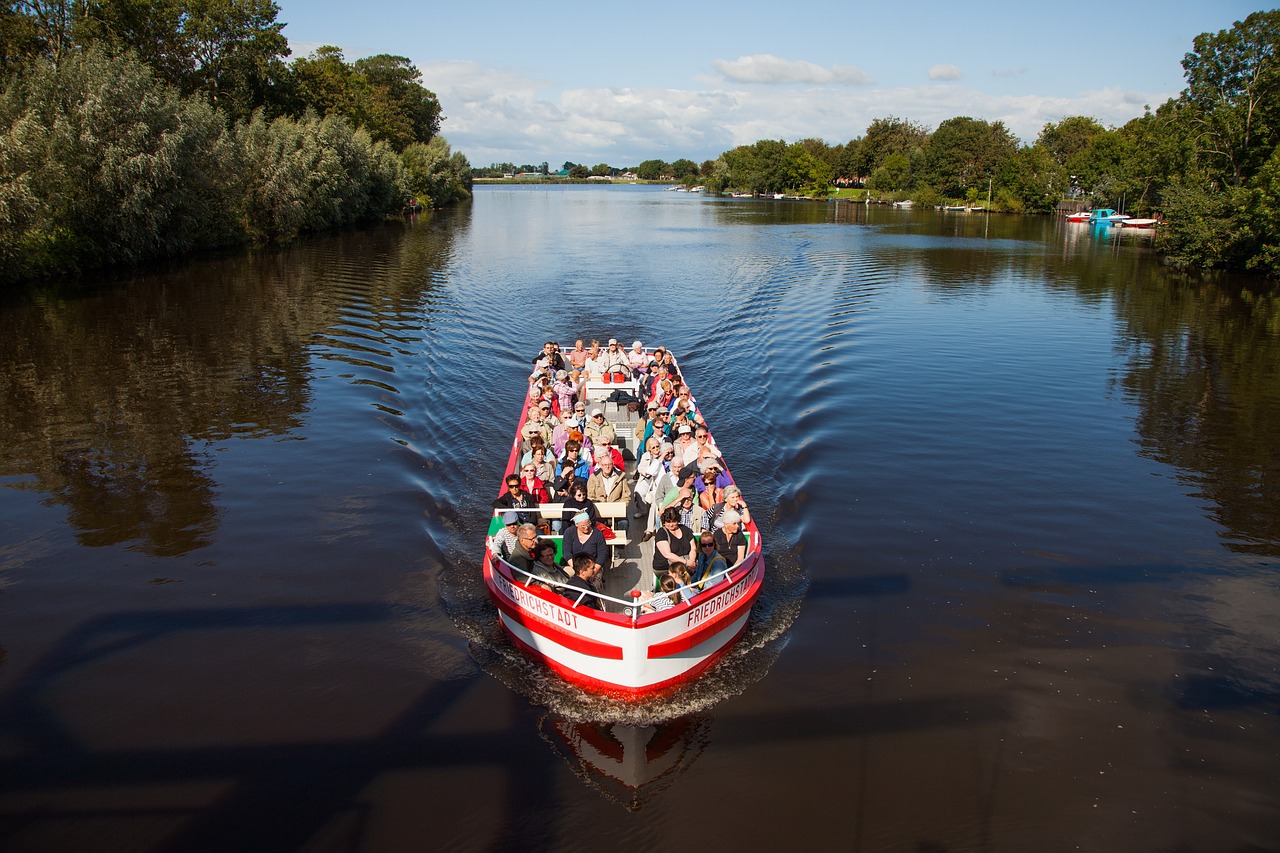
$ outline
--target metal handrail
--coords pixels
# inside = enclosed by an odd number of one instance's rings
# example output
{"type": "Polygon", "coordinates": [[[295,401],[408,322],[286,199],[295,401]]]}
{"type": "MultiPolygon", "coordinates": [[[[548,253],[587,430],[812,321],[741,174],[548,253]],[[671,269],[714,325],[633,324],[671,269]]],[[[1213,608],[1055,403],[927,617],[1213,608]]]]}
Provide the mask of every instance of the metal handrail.
{"type": "MultiPolygon", "coordinates": [[[[523,575],[526,579],[523,584],[527,587],[530,582],[534,582],[551,585],[557,588],[569,588],[578,594],[573,606],[578,606],[582,598],[588,595],[595,595],[598,599],[615,603],[634,610],[632,617],[633,622],[637,619],[642,604],[636,600],[628,601],[610,596],[602,592],[588,592],[558,581],[551,580],[519,568],[496,555],[492,559],[501,562],[510,569],[513,575],[523,575]]],[[[735,567],[729,567],[722,571],[708,577],[702,581],[681,586],[671,592],[681,592],[682,604],[690,603],[684,600],[683,591],[693,589],[699,582],[703,588],[695,591],[695,596],[707,588],[715,578],[725,579],[730,575],[735,567]]],[[[562,593],[565,598],[573,598],[562,593]]],[[[744,559],[738,566],[747,561],[744,559]]]]}

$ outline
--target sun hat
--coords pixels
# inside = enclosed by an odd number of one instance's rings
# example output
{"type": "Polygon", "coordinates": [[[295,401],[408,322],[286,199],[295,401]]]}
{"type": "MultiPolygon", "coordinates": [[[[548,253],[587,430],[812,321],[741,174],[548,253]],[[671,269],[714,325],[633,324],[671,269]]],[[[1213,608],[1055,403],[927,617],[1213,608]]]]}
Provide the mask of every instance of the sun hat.
{"type": "Polygon", "coordinates": [[[504,526],[519,522],[519,514],[513,511],[506,511],[503,516],[503,520],[504,526]]]}

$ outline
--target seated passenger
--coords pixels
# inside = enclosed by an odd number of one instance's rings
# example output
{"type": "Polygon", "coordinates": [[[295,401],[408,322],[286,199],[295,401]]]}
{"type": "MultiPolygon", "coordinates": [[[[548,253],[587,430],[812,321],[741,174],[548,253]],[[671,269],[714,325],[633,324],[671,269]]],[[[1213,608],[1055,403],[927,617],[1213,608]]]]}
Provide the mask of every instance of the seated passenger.
{"type": "MultiPolygon", "coordinates": [[[[546,579],[566,583],[570,571],[556,563],[556,547],[553,541],[540,540],[536,546],[536,562],[534,570],[546,579]]],[[[558,587],[551,587],[558,590],[558,587]]]]}
{"type": "Polygon", "coordinates": [[[565,365],[563,357],[559,351],[558,345],[555,342],[547,341],[540,352],[531,359],[531,363],[536,364],[541,361],[545,361],[547,365],[553,370],[557,370],[564,369],[565,365]]]}
{"type": "Polygon", "coordinates": [[[681,467],[691,464],[696,464],[700,450],[693,437],[694,429],[690,424],[683,424],[676,430],[677,440],[675,441],[676,457],[681,467]]]}
{"type": "Polygon", "coordinates": [[[736,510],[726,509],[721,516],[722,527],[714,532],[714,541],[718,550],[730,567],[738,565],[746,556],[748,543],[745,536],[741,530],[741,516],[736,510]]]}
{"type": "Polygon", "coordinates": [[[593,521],[589,513],[585,511],[580,511],[572,517],[574,527],[566,530],[562,540],[562,552],[566,560],[578,555],[586,554],[603,571],[608,569],[611,558],[608,545],[602,534],[593,521]]]}
{"type": "MultiPolygon", "coordinates": [[[[534,573],[534,566],[535,560],[532,555],[536,547],[538,536],[537,531],[533,524],[521,523],[517,530],[517,542],[506,562],[525,573],[534,573]]],[[[517,581],[528,583],[530,579],[527,575],[517,572],[514,576],[517,581]]]]}
{"type": "Polygon", "coordinates": [[[662,528],[656,533],[652,567],[655,574],[666,573],[673,565],[688,569],[696,565],[696,556],[693,544],[694,535],[690,529],[680,524],[680,511],[673,505],[663,510],[661,518],[662,528]]]}
{"type": "Polygon", "coordinates": [[[583,437],[581,432],[579,420],[575,417],[567,417],[554,429],[550,446],[552,455],[558,458],[564,455],[566,442],[572,438],[580,442],[583,437]]]}
{"type": "MultiPolygon", "coordinates": [[[[673,579],[684,601],[690,601],[696,595],[698,590],[694,587],[691,573],[689,567],[681,563],[672,564],[668,570],[668,576],[673,579]]],[[[693,549],[696,553],[696,538],[693,549]]]]}
{"type": "Polygon", "coordinates": [[[643,448],[645,445],[645,439],[646,431],[651,431],[649,428],[654,414],[658,408],[656,403],[650,401],[642,408],[637,405],[636,410],[639,416],[636,421],[633,430],[633,434],[636,440],[636,448],[643,448]]]}
{"type": "MultiPolygon", "coordinates": [[[[598,459],[607,452],[614,462],[614,467],[620,470],[625,470],[625,464],[624,458],[621,452],[616,446],[601,439],[596,441],[593,447],[593,459],[598,459]]],[[[598,468],[598,462],[593,468],[593,474],[598,468]]]]}
{"type": "Polygon", "coordinates": [[[523,489],[518,472],[508,474],[505,481],[507,489],[501,496],[493,501],[493,508],[517,510],[522,523],[534,524],[539,514],[535,510],[538,504],[536,499],[523,489]]]}
{"type": "Polygon", "coordinates": [[[506,561],[518,542],[517,532],[520,522],[519,515],[514,511],[508,511],[503,514],[503,527],[493,537],[495,550],[500,557],[506,561]]]}
{"type": "Polygon", "coordinates": [[[641,446],[646,446],[650,437],[657,436],[661,442],[671,441],[668,413],[665,409],[657,408],[649,419],[643,434],[641,446]]]}
{"type": "Polygon", "coordinates": [[[662,458],[662,468],[649,490],[649,514],[642,541],[646,541],[656,533],[661,523],[660,519],[662,510],[676,500],[678,493],[677,478],[679,469],[673,472],[669,469],[674,457],[674,447],[667,441],[660,445],[659,453],[662,458]]]}
{"type": "Polygon", "coordinates": [[[698,505],[701,509],[699,515],[705,518],[705,512],[713,507],[717,503],[722,501],[723,489],[717,485],[718,468],[712,467],[703,471],[695,481],[695,487],[698,492],[698,505]]]}
{"type": "Polygon", "coordinates": [[[605,420],[603,411],[598,408],[592,409],[590,421],[586,425],[583,431],[585,439],[590,439],[594,443],[600,439],[604,439],[606,443],[613,443],[616,439],[616,432],[613,426],[605,420]]]}
{"type": "Polygon", "coordinates": [[[526,442],[522,443],[522,448],[526,443],[528,448],[524,450],[521,459],[521,463],[522,467],[532,461],[535,452],[539,450],[543,451],[545,459],[546,446],[540,433],[531,433],[526,442]]]}
{"type": "Polygon", "coordinates": [[[523,462],[523,467],[532,464],[536,474],[546,485],[551,498],[555,497],[556,493],[554,486],[556,467],[554,460],[550,458],[543,447],[535,447],[528,460],[523,462]]]}
{"type": "Polygon", "coordinates": [[[535,499],[537,505],[550,502],[550,495],[545,483],[538,475],[536,466],[531,461],[523,466],[521,470],[521,488],[535,499]]]}
{"type": "Polygon", "coordinates": [[[575,605],[582,605],[598,610],[604,609],[600,600],[595,594],[595,589],[592,583],[601,570],[589,557],[583,554],[579,554],[572,559],[571,564],[574,574],[568,580],[566,584],[574,589],[562,589],[561,594],[573,599],[575,605]]]}
{"type": "MultiPolygon", "coordinates": [[[[607,446],[596,454],[599,468],[588,480],[587,495],[589,499],[598,503],[605,502],[620,502],[629,504],[631,496],[631,489],[623,471],[615,466],[613,457],[607,446]]],[[[630,526],[627,518],[616,519],[615,524],[622,529],[626,529],[630,526]]]]}
{"type": "Polygon", "coordinates": [[[565,493],[563,502],[564,508],[563,519],[571,525],[573,517],[581,511],[587,512],[593,525],[600,521],[599,514],[594,502],[587,497],[587,488],[586,481],[575,479],[565,493]]]}
{"type": "Polygon", "coordinates": [[[750,524],[751,520],[750,513],[745,502],[742,497],[740,488],[736,485],[729,485],[724,488],[724,500],[710,509],[704,522],[704,529],[717,529],[722,525],[721,514],[728,509],[735,510],[739,514],[742,524],[750,524]]]}
{"type": "Polygon", "coordinates": [[[604,381],[623,382],[631,378],[631,368],[629,360],[615,338],[610,338],[608,348],[603,355],[602,362],[603,371],[606,377],[604,381]]]}
{"type": "Polygon", "coordinates": [[[603,354],[598,340],[593,339],[588,350],[588,355],[585,364],[585,369],[588,376],[591,380],[598,381],[602,379],[604,371],[603,354]]]}
{"type": "Polygon", "coordinates": [[[633,376],[640,377],[648,373],[649,356],[644,352],[641,341],[637,341],[633,342],[632,349],[626,353],[630,367],[633,376]]]}
{"type": "Polygon", "coordinates": [[[669,574],[661,579],[658,593],[651,593],[642,604],[642,611],[646,613],[661,611],[674,606],[681,602],[681,596],[675,592],[678,588],[679,582],[669,574]]]}
{"type": "Polygon", "coordinates": [[[589,453],[584,449],[579,441],[571,438],[565,445],[565,451],[559,462],[559,474],[563,474],[566,468],[573,470],[576,477],[585,481],[591,474],[591,458],[589,453]]]}
{"type": "Polygon", "coordinates": [[[677,501],[673,505],[680,510],[680,523],[692,530],[695,536],[702,532],[702,524],[704,512],[697,504],[697,499],[692,489],[687,487],[680,489],[677,501]]]}
{"type": "Polygon", "coordinates": [[[555,405],[554,394],[551,390],[549,383],[546,387],[545,394],[538,401],[541,422],[547,426],[554,434],[554,428],[559,424],[560,420],[554,413],[555,405]]]}
{"type": "MultiPolygon", "coordinates": [[[[703,424],[695,424],[694,429],[694,438],[699,450],[699,459],[700,464],[705,460],[713,459],[720,460],[722,455],[719,449],[711,438],[708,428],[703,424]]],[[[723,470],[723,464],[719,467],[723,470]]]]}
{"type": "Polygon", "coordinates": [[[574,348],[567,353],[567,359],[570,369],[576,373],[580,373],[584,369],[588,355],[582,339],[576,339],[574,348]]]}
{"type": "Polygon", "coordinates": [[[725,557],[717,550],[714,534],[704,530],[699,537],[699,552],[696,566],[692,574],[694,582],[699,585],[699,589],[722,582],[728,578],[722,574],[728,567],[725,557]]]}

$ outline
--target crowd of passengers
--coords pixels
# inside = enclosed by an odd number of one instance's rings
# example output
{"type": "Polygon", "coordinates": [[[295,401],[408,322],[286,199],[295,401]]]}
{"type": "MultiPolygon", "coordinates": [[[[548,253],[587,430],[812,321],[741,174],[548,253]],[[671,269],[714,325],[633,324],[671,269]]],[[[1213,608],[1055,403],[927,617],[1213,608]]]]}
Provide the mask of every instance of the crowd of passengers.
{"type": "Polygon", "coordinates": [[[609,527],[599,515],[597,502],[627,503],[630,517],[615,519],[616,529],[630,531],[633,521],[643,525],[642,540],[654,539],[653,571],[660,587],[641,601],[645,612],[660,611],[693,597],[700,590],[725,580],[725,571],[745,559],[748,544],[742,529],[752,520],[744,499],[723,465],[721,455],[670,354],[660,346],[650,355],[637,340],[628,351],[612,338],[603,349],[598,341],[576,340],[573,350],[564,351],[549,341],[532,360],[528,414],[522,431],[520,469],[507,473],[504,492],[492,505],[504,511],[502,528],[493,536],[496,551],[505,561],[579,603],[603,610],[602,602],[589,592],[600,590],[602,575],[610,568],[609,527]],[[639,398],[622,389],[614,394],[640,415],[633,428],[637,447],[642,448],[633,474],[628,475],[615,430],[601,409],[585,404],[585,385],[588,380],[615,383],[637,382],[639,398]],[[564,504],[560,518],[544,519],[537,508],[544,503],[564,504]],[[562,534],[563,565],[557,562],[552,534],[562,534]]]}

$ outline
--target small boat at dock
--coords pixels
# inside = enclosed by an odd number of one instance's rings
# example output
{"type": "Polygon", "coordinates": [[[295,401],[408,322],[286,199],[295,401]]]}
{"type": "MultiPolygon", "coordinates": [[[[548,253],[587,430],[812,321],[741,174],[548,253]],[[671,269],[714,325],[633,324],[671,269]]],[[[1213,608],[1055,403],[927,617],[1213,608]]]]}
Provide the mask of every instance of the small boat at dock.
{"type": "Polygon", "coordinates": [[[1127,215],[1119,213],[1113,209],[1094,209],[1089,213],[1088,223],[1095,224],[1111,225],[1130,219],[1127,215]]]}
{"type": "MultiPolygon", "coordinates": [[[[567,573],[562,583],[521,569],[504,559],[495,537],[503,529],[502,509],[494,509],[488,525],[483,561],[483,578],[503,629],[518,648],[571,683],[591,691],[622,697],[652,694],[695,678],[725,653],[744,630],[763,581],[765,568],[759,530],[754,520],[744,516],[742,528],[747,544],[744,558],[715,575],[676,590],[672,595],[682,601],[651,613],[642,605],[657,586],[653,567],[654,541],[643,538],[644,518],[630,518],[630,531],[618,521],[631,517],[630,503],[596,503],[600,518],[611,526],[613,558],[595,595],[604,609],[585,605],[583,588],[571,584],[567,573]]],[[[600,409],[616,432],[630,478],[642,448],[634,447],[637,413],[630,411],[625,398],[649,402],[645,383],[616,374],[613,382],[595,375],[580,383],[579,399],[591,410],[600,409]]],[[[520,470],[525,426],[536,385],[526,388],[503,479],[520,470]]],[[[546,502],[536,509],[543,519],[560,521],[565,505],[546,502]]],[[[562,554],[562,535],[542,533],[538,546],[550,541],[562,554]]],[[[691,395],[690,402],[702,428],[707,424],[691,395]]],[[[733,479],[721,455],[719,464],[724,474],[733,479]]],[[[695,501],[693,512],[702,512],[695,501]]]]}

